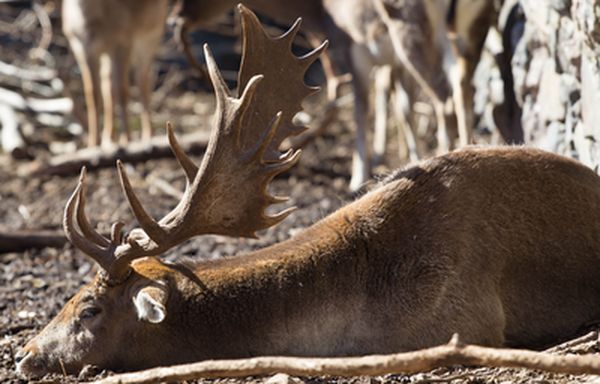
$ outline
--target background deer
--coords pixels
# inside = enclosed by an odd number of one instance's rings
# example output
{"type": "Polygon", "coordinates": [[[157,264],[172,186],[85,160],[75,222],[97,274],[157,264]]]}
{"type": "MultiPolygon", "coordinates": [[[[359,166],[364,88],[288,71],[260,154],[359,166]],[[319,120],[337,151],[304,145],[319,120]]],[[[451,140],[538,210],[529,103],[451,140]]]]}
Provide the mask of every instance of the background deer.
{"type": "MultiPolygon", "coordinates": [[[[437,122],[439,151],[444,153],[451,147],[446,120],[458,125],[461,147],[470,143],[472,133],[473,95],[471,81],[488,30],[495,17],[493,1],[487,0],[449,2],[434,0],[371,1],[367,0],[316,0],[297,2],[250,0],[244,4],[282,23],[288,23],[299,15],[305,19],[309,38],[316,39],[328,38],[331,42],[333,65],[326,59],[325,64],[326,73],[334,73],[333,68],[347,68],[352,76],[352,85],[355,97],[354,112],[356,127],[355,149],[353,155],[351,190],[357,190],[370,176],[370,164],[367,146],[367,116],[369,108],[369,93],[371,71],[376,67],[389,65],[407,73],[432,102],[437,122]],[[447,116],[445,105],[450,97],[455,105],[447,116]]],[[[232,8],[237,1],[179,0],[173,12],[179,16],[180,31],[187,31],[212,22],[232,8]]],[[[375,156],[381,158],[385,135],[380,128],[376,136],[384,139],[376,139],[375,156]]],[[[338,81],[327,81],[330,98],[336,95],[338,81]]],[[[416,90],[412,85],[408,85],[411,100],[416,100],[416,90]]],[[[414,140],[411,132],[405,128],[404,133],[410,143],[414,140]]],[[[405,116],[399,115],[405,127],[409,120],[405,116]]],[[[327,79],[337,79],[332,74],[327,79]]]]}
{"type": "Polygon", "coordinates": [[[264,208],[283,200],[265,192],[271,179],[296,163],[300,152],[278,153],[280,142],[298,129],[290,122],[304,97],[315,91],[303,83],[304,72],[325,46],[300,59],[288,51],[300,23],[281,38],[269,38],[251,12],[240,6],[244,33],[243,58],[239,78],[240,96],[230,95],[207,47],[205,53],[217,100],[214,133],[200,168],[182,152],[170,126],[167,133],[174,153],[188,180],[181,203],[159,221],[150,218],[136,196],[120,162],[118,168],[122,187],[140,226],[123,237],[121,223],[114,223],[110,239],[97,234],[85,215],[85,171],[65,208],[64,229],[71,242],[101,266],[96,278],[71,299],[53,321],[15,356],[20,372],[33,375],[63,369],[73,373],[87,363],[122,371],[205,359],[269,355],[327,356],[395,352],[444,343],[456,331],[464,342],[491,345],[539,345],[572,334],[585,324],[600,318],[600,238],[600,179],[593,171],[571,160],[538,150],[515,147],[490,149],[470,148],[440,156],[389,176],[378,188],[282,243],[246,255],[192,264],[162,262],[157,256],[191,237],[207,233],[248,237],[285,219],[290,209],[269,217],[264,208]]]}
{"type": "Polygon", "coordinates": [[[153,88],[154,76],[152,72],[152,64],[154,56],[162,38],[168,10],[168,0],[152,0],[144,1],[128,0],[124,1],[114,0],[63,0],[62,7],[63,30],[68,40],[81,72],[88,118],[88,146],[97,146],[99,142],[99,133],[98,128],[100,99],[102,99],[103,115],[102,146],[110,145],[115,140],[114,123],[114,97],[118,104],[121,129],[120,142],[126,142],[130,137],[128,114],[130,68],[133,67],[142,105],[141,122],[141,135],[144,140],[151,138],[150,110],[151,92],[153,88]]]}

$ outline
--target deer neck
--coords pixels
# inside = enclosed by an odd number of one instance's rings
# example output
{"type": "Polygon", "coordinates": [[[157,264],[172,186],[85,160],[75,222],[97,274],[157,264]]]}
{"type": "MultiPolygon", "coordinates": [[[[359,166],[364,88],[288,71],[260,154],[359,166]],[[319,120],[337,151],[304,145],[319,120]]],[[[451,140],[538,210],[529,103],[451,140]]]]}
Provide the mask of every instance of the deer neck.
{"type": "Polygon", "coordinates": [[[222,260],[198,264],[194,273],[194,281],[187,279],[179,287],[186,310],[177,322],[186,324],[185,337],[194,345],[195,359],[216,358],[228,358],[272,354],[307,355],[327,355],[352,352],[354,346],[344,345],[349,340],[360,340],[360,334],[366,332],[366,326],[361,322],[366,298],[363,289],[367,259],[367,239],[377,231],[369,227],[372,223],[365,220],[373,218],[371,202],[362,200],[330,216],[291,239],[259,251],[222,260]],[[357,337],[349,338],[347,333],[352,333],[357,337]]]}

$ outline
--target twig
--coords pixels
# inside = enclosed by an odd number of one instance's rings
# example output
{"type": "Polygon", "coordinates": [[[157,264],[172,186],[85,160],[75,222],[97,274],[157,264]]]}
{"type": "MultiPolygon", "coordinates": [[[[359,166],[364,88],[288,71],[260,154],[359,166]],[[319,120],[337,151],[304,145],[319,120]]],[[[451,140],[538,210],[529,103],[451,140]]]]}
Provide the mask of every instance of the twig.
{"type": "Polygon", "coordinates": [[[598,341],[599,335],[597,331],[592,331],[587,334],[572,340],[567,341],[563,343],[552,347],[545,350],[545,352],[554,353],[564,351],[572,348],[579,345],[590,342],[594,341],[598,341]]]}
{"type": "Polygon", "coordinates": [[[42,51],[46,52],[50,44],[53,35],[51,22],[47,12],[44,7],[40,4],[39,0],[33,1],[33,9],[42,29],[42,35],[39,42],[37,48],[36,46],[35,51],[42,51]]]}
{"type": "Polygon", "coordinates": [[[170,196],[178,200],[183,199],[183,193],[179,190],[175,188],[168,182],[156,176],[152,175],[146,178],[147,183],[162,191],[165,194],[170,196]]]}
{"type": "Polygon", "coordinates": [[[493,348],[462,344],[457,340],[459,336],[455,335],[448,344],[418,351],[387,355],[374,355],[361,357],[337,358],[260,357],[247,359],[229,360],[217,360],[167,367],[156,368],[138,372],[117,375],[95,382],[99,384],[136,384],[190,380],[201,378],[262,376],[283,373],[294,376],[374,376],[395,373],[413,373],[427,371],[441,366],[468,365],[495,367],[516,367],[542,370],[559,373],[578,374],[600,374],[600,356],[596,355],[563,356],[525,350],[493,348]]]}
{"type": "Polygon", "coordinates": [[[432,377],[426,378],[413,382],[413,384],[418,384],[441,383],[450,383],[451,381],[463,379],[476,377],[478,375],[468,372],[463,372],[465,373],[460,373],[448,376],[441,375],[437,377],[432,377]]]}
{"type": "Polygon", "coordinates": [[[64,378],[66,378],[68,376],[67,374],[63,360],[60,358],[59,357],[59,362],[61,369],[63,377],[64,378]]]}

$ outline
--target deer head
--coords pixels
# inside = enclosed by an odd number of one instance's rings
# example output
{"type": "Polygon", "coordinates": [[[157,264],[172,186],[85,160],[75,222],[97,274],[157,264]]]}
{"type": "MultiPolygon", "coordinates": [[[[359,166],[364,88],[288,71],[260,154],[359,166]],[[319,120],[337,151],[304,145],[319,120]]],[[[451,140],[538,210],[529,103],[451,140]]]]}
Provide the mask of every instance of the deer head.
{"type": "Polygon", "coordinates": [[[266,188],[274,176],[289,169],[299,160],[300,151],[291,150],[281,154],[278,148],[284,139],[301,132],[303,128],[293,125],[292,118],[300,109],[303,98],[317,90],[304,84],[304,73],[326,47],[326,42],[312,52],[302,57],[295,57],[289,49],[300,24],[300,20],[285,34],[277,38],[268,37],[253,12],[239,5],[244,37],[242,61],[238,82],[239,96],[230,94],[209,49],[205,46],[208,69],[217,100],[213,132],[205,155],[199,167],[181,150],[170,125],[166,129],[171,147],[187,178],[186,188],[182,199],[172,211],[157,222],[146,212],[133,190],[121,163],[117,162],[118,173],[124,193],[140,226],[127,234],[122,234],[123,222],[113,223],[110,238],[103,237],[95,230],[85,215],[86,172],[83,168],[77,185],[65,208],[63,226],[68,239],[79,249],[98,263],[100,270],[92,283],[82,288],[42,332],[29,342],[16,356],[19,371],[26,374],[39,374],[64,369],[74,372],[89,364],[115,369],[134,369],[194,358],[184,354],[180,348],[186,337],[177,337],[176,315],[169,312],[182,297],[180,279],[182,272],[159,261],[156,257],[189,238],[203,234],[254,237],[256,231],[278,224],[293,211],[291,207],[271,217],[264,212],[267,207],[287,199],[269,195],[266,188]]]}

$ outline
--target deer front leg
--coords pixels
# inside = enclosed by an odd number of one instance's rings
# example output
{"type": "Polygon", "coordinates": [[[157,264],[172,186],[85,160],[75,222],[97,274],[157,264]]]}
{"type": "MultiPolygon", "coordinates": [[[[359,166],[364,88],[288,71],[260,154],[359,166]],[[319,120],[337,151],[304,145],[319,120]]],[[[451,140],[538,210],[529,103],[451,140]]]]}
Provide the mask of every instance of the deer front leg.
{"type": "Polygon", "coordinates": [[[96,147],[99,143],[98,118],[99,95],[100,89],[99,66],[99,56],[90,49],[85,50],[82,41],[76,38],[70,38],[69,42],[74,55],[79,67],[81,73],[87,114],[87,131],[88,129],[87,144],[88,147],[96,147]]]}

